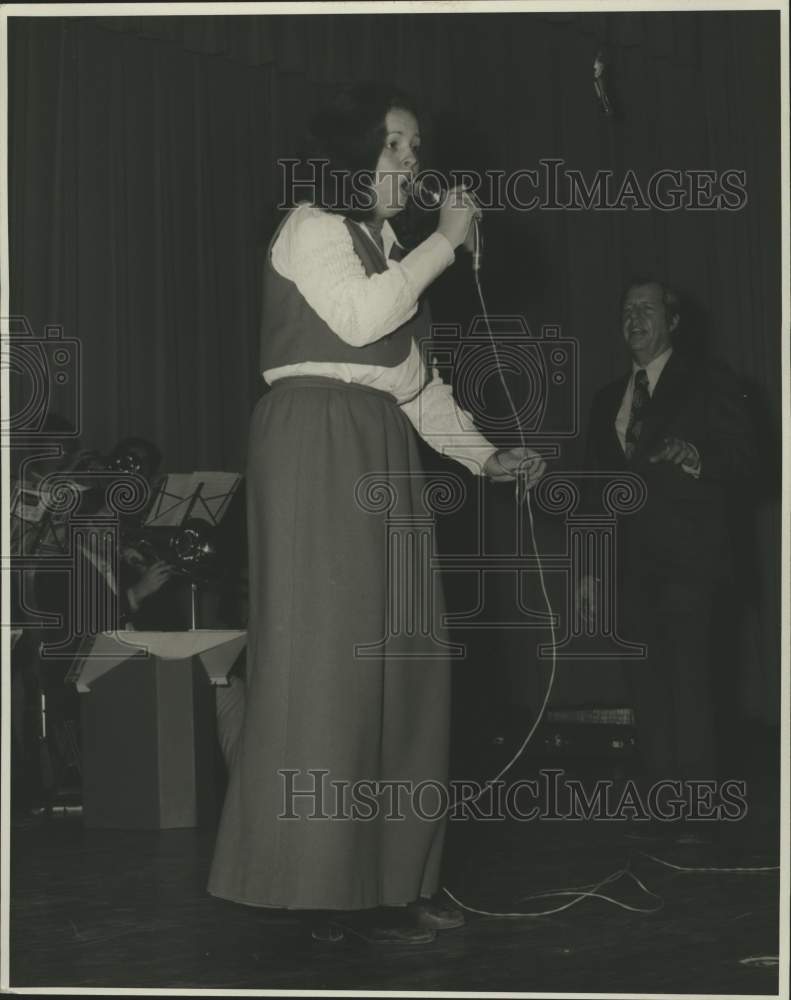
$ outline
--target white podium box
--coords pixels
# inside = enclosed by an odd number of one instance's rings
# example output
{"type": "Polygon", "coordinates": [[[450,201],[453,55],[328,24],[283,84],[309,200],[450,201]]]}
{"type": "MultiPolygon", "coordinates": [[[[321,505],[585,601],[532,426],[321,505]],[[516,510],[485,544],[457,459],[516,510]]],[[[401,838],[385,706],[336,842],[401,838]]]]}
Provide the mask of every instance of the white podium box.
{"type": "Polygon", "coordinates": [[[161,829],[193,827],[213,822],[217,811],[218,759],[214,685],[227,683],[227,675],[246,645],[246,632],[235,630],[199,630],[175,633],[126,631],[99,635],[69,674],[81,695],[83,803],[83,821],[88,828],[161,829]]]}

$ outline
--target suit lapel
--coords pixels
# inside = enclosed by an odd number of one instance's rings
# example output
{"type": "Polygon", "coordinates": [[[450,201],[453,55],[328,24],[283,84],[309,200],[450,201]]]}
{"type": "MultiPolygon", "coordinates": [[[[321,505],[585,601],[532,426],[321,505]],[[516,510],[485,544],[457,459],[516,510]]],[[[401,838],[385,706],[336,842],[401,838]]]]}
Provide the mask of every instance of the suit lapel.
{"type": "Polygon", "coordinates": [[[623,449],[620,443],[615,425],[616,420],[630,376],[628,375],[613,383],[607,400],[606,411],[605,436],[604,448],[609,461],[616,465],[622,464],[626,461],[623,449]]]}

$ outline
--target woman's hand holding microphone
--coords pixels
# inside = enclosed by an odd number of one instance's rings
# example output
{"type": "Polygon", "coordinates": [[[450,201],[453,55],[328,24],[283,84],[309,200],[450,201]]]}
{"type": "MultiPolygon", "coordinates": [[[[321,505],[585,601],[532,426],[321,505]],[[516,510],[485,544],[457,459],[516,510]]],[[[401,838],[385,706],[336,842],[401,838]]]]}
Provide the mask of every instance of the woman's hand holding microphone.
{"type": "Polygon", "coordinates": [[[474,229],[473,222],[478,221],[482,218],[481,210],[470,193],[463,187],[454,187],[447,191],[441,204],[439,220],[437,231],[447,238],[454,250],[462,245],[471,252],[474,248],[474,229]]]}

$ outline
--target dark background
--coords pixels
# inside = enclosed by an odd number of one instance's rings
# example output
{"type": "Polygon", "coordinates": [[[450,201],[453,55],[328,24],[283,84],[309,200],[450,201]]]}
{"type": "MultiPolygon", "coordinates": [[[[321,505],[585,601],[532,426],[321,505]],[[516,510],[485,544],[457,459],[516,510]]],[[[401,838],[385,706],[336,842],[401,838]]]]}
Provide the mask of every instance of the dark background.
{"type": "MultiPolygon", "coordinates": [[[[685,292],[687,329],[744,375],[767,474],[733,520],[739,557],[734,617],[722,610],[736,671],[723,674],[744,717],[774,722],[779,688],[780,501],[776,483],[780,413],[779,12],[691,13],[255,16],[9,19],[11,313],[27,316],[37,336],[51,322],[82,343],[79,418],[84,446],[107,451],[118,438],[133,433],[158,442],[166,470],[243,469],[248,418],[262,385],[258,369],[260,275],[263,253],[278,218],[279,178],[275,159],[296,153],[306,120],[335,84],[352,79],[389,79],[420,98],[435,163],[512,171],[557,156],[591,180],[597,169],[633,170],[644,185],[658,168],[746,170],[748,201],[742,211],[536,211],[487,217],[484,281],[490,312],[524,314],[534,334],[553,323],[580,344],[580,402],[583,415],[596,388],[626,367],[617,317],[622,286],[634,272],[657,271],[685,292]],[[592,58],[605,45],[617,118],[602,117],[592,88],[592,58]]],[[[433,290],[435,319],[466,326],[476,309],[467,262],[462,260],[433,290]]],[[[610,680],[584,666],[562,667],[557,696],[573,702],[617,702],[610,680]]],[[[572,469],[580,457],[579,440],[565,443],[559,466],[572,469]]],[[[53,407],[73,411],[73,380],[53,407]]],[[[500,521],[509,501],[499,493],[488,516],[500,521]]],[[[531,700],[511,673],[515,703],[531,700]]],[[[550,526],[540,544],[551,551],[559,536],[550,526]]],[[[519,635],[504,640],[519,661],[519,635]]],[[[25,395],[22,381],[12,407],[25,395]]]]}

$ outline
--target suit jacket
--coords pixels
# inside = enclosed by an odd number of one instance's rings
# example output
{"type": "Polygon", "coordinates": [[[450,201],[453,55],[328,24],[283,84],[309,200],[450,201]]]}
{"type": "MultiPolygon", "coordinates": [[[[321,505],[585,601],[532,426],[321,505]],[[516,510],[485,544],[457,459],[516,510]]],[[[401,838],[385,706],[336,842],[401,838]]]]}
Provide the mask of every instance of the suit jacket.
{"type": "Polygon", "coordinates": [[[726,567],[728,494],[732,484],[755,473],[756,450],[743,391],[735,375],[721,364],[694,363],[675,350],[662,371],[645,411],[641,435],[632,460],[627,462],[614,426],[630,375],[626,375],[600,390],[592,403],[587,442],[587,466],[590,470],[620,472],[627,469],[642,476],[647,489],[647,500],[641,510],[620,520],[618,534],[622,569],[650,565],[658,572],[690,574],[699,579],[721,574],[726,567]],[[676,437],[695,445],[701,457],[701,474],[699,479],[670,462],[650,463],[649,457],[660,449],[665,437],[676,437]]]}

